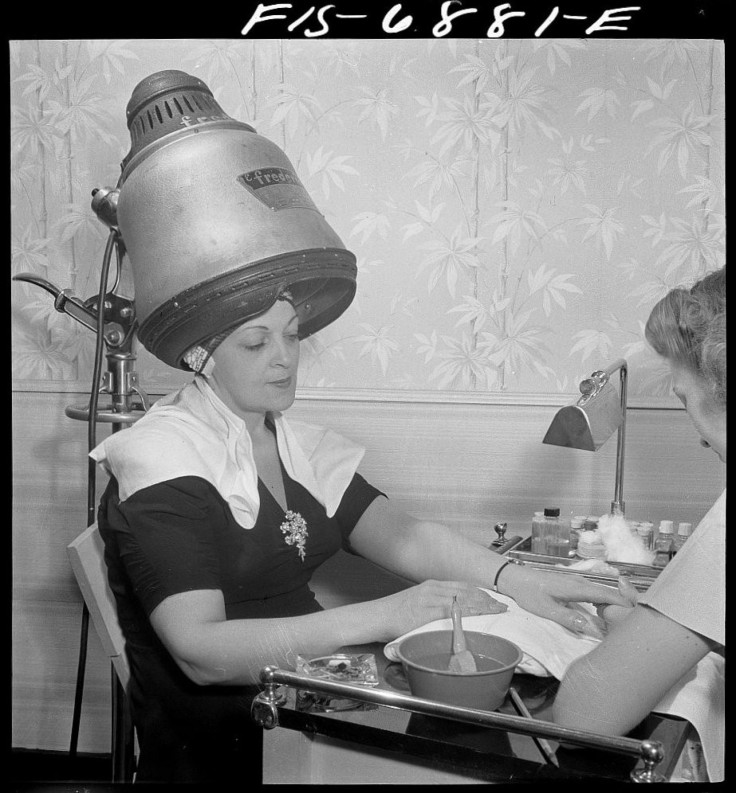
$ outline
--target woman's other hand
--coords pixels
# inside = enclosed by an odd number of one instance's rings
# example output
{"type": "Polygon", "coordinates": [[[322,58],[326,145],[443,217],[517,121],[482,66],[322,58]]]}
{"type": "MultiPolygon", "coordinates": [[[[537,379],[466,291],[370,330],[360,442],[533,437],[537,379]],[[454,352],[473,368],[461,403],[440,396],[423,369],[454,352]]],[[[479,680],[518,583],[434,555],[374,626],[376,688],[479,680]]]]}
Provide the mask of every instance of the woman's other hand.
{"type": "Polygon", "coordinates": [[[474,616],[485,614],[501,613],[507,610],[506,604],[500,602],[475,585],[460,581],[428,580],[384,598],[379,601],[385,609],[385,625],[386,633],[381,639],[388,641],[433,621],[450,617],[453,597],[457,597],[463,616],[474,616]]]}

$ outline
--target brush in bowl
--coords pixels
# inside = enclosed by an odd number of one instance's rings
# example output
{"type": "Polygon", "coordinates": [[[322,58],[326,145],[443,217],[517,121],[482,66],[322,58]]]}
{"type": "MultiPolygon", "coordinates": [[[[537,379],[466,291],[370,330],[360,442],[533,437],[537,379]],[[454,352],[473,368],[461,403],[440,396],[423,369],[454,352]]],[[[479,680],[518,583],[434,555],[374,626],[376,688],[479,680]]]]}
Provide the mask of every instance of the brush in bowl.
{"type": "Polygon", "coordinates": [[[465,631],[467,649],[473,653],[477,668],[476,672],[458,672],[448,669],[453,652],[453,633],[450,629],[418,633],[407,637],[397,646],[397,654],[403,668],[411,693],[415,696],[454,705],[486,710],[495,710],[503,703],[512,680],[515,669],[522,660],[522,653],[517,645],[499,636],[472,631],[465,631]]]}

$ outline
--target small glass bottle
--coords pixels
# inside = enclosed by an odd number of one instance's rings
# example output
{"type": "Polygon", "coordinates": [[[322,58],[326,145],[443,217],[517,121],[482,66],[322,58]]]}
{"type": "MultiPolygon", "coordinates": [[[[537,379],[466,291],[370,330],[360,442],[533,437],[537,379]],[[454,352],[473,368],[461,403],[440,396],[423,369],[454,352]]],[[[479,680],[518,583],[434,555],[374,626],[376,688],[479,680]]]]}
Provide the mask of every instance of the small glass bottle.
{"type": "Polygon", "coordinates": [[[577,549],[580,532],[582,531],[585,520],[585,516],[573,516],[570,521],[570,553],[572,556],[577,549]]]}
{"type": "Polygon", "coordinates": [[[647,520],[636,524],[636,533],[642,542],[643,545],[646,550],[652,550],[653,546],[653,524],[647,520]]]}
{"type": "Polygon", "coordinates": [[[537,554],[546,554],[546,535],[544,521],[544,511],[535,511],[532,520],[531,552],[537,554]]]}
{"type": "Polygon", "coordinates": [[[569,524],[565,521],[560,519],[560,508],[545,508],[544,513],[547,538],[547,555],[566,558],[569,556],[570,542],[570,531],[569,524]]]}
{"type": "Polygon", "coordinates": [[[673,555],[679,551],[686,542],[692,531],[692,524],[688,522],[680,522],[678,526],[678,531],[674,538],[674,544],[673,555]]]}
{"type": "Polygon", "coordinates": [[[661,520],[657,535],[654,542],[654,546],[655,556],[653,562],[653,566],[662,568],[666,566],[671,559],[674,546],[673,521],[669,520],[661,520]]]}

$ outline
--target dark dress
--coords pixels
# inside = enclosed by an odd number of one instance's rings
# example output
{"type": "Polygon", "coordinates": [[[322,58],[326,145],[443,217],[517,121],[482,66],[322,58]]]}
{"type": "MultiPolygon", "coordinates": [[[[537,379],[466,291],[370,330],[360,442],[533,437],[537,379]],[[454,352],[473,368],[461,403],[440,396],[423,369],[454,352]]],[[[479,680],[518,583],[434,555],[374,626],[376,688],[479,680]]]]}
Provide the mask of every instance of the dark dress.
{"type": "Polygon", "coordinates": [[[177,666],[152,629],[148,618],[153,609],[169,595],[200,589],[220,589],[224,595],[227,619],[297,616],[322,610],[308,584],[314,570],[342,547],[350,552],[349,535],[366,508],[381,493],[356,473],[332,519],[310,493],[287,475],[282,466],[288,508],[301,514],[308,526],[305,558],[302,562],[296,546],[286,544],[280,526],[286,515],[259,479],[260,510],[254,528],[245,529],[236,523],[227,504],[212,484],[199,477],[186,476],[148,487],[119,502],[117,481],[112,477],[99,505],[98,525],[105,544],[105,559],[131,668],[131,680],[128,693],[140,749],[136,781],[193,782],[261,782],[262,732],[250,719],[250,704],[258,686],[197,686],[177,666]]]}

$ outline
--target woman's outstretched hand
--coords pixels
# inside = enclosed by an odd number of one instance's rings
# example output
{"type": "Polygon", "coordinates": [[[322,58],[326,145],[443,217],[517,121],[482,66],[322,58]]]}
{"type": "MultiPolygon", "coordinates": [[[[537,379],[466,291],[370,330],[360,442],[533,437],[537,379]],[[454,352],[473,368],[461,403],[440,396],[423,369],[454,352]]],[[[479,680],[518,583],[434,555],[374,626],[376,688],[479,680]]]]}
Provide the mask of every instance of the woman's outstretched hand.
{"type": "Polygon", "coordinates": [[[590,603],[598,606],[619,606],[631,610],[630,598],[613,588],[591,582],[581,577],[509,564],[501,574],[501,591],[514,599],[519,606],[539,616],[553,620],[573,632],[601,639],[606,628],[603,620],[578,607],[577,603],[590,603]]]}

